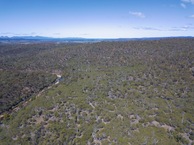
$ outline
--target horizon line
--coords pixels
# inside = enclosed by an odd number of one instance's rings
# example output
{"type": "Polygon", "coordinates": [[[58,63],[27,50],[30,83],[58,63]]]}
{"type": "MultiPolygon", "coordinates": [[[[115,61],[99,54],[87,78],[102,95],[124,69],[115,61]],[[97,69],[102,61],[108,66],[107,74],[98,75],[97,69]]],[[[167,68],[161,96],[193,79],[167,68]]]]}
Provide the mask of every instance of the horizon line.
{"type": "Polygon", "coordinates": [[[41,38],[44,39],[138,39],[153,38],[179,38],[183,37],[181,38],[185,37],[183,38],[188,37],[193,38],[194,36],[187,36],[189,35],[185,36],[155,36],[147,37],[149,36],[141,37],[111,37],[113,38],[109,37],[103,38],[98,37],[94,38],[93,36],[93,38],[91,37],[87,38],[89,37],[56,37],[50,36],[38,35],[32,36],[34,35],[23,35],[19,36],[17,35],[11,36],[1,35],[0,38],[17,38],[30,39],[31,36],[31,38],[35,38],[39,37],[40,40],[41,38]],[[30,38],[27,38],[28,37],[30,38]]]}

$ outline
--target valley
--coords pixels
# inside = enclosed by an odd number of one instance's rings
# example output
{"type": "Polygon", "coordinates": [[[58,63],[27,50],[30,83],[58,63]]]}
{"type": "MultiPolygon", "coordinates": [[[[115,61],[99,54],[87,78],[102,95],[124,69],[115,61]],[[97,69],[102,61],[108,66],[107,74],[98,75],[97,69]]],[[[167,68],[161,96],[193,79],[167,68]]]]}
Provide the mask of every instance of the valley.
{"type": "Polygon", "coordinates": [[[105,41],[89,43],[63,43],[47,42],[22,44],[20,43],[0,43],[0,88],[1,92],[0,99],[2,117],[0,121],[0,144],[38,144],[42,145],[65,144],[70,145],[74,144],[81,145],[104,145],[108,144],[123,145],[127,144],[132,145],[148,144],[167,145],[194,145],[194,78],[192,70],[194,66],[194,38],[164,38],[155,40],[137,40],[115,41],[105,41]],[[10,111],[16,104],[20,108],[16,111],[10,111]],[[28,102],[24,106],[22,101],[28,102]]]}

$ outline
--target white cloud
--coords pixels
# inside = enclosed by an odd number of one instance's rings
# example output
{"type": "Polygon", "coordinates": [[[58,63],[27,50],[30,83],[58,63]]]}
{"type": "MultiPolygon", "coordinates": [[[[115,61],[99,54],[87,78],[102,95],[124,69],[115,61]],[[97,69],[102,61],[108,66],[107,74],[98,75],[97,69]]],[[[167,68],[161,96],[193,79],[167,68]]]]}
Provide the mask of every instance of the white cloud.
{"type": "Polygon", "coordinates": [[[145,18],[145,15],[141,12],[130,12],[128,13],[134,16],[140,17],[141,18],[145,18]]]}
{"type": "Polygon", "coordinates": [[[183,3],[179,4],[182,6],[180,7],[186,8],[186,5],[183,3]]]}
{"type": "Polygon", "coordinates": [[[185,3],[189,3],[194,4],[194,0],[180,0],[185,3]]]}
{"type": "Polygon", "coordinates": [[[61,34],[61,33],[56,32],[58,33],[53,33],[53,35],[58,36],[62,35],[61,34]]]}
{"type": "Polygon", "coordinates": [[[138,26],[140,27],[133,27],[133,29],[139,30],[152,31],[150,32],[159,31],[157,32],[161,31],[165,32],[166,31],[178,32],[183,31],[193,31],[194,29],[194,25],[192,24],[186,24],[188,25],[174,27],[164,28],[150,27],[138,26]]]}
{"type": "Polygon", "coordinates": [[[152,27],[133,27],[134,29],[141,30],[146,30],[157,31],[161,31],[163,30],[158,28],[152,27]]]}
{"type": "Polygon", "coordinates": [[[190,18],[194,18],[194,14],[190,16],[190,18]]]}
{"type": "Polygon", "coordinates": [[[186,25],[179,27],[173,27],[168,30],[170,31],[190,31],[194,30],[194,25],[190,24],[187,25],[186,25]]]}
{"type": "Polygon", "coordinates": [[[186,25],[181,28],[183,28],[189,30],[194,29],[194,26],[191,24],[187,25],[186,25]]]}

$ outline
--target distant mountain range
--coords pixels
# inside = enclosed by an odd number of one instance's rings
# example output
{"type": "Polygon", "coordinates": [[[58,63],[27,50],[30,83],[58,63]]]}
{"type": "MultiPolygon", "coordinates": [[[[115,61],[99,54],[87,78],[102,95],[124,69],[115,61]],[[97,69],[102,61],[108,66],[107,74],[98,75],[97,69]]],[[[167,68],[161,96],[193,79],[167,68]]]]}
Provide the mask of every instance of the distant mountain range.
{"type": "Polygon", "coordinates": [[[19,42],[23,41],[21,42],[26,41],[49,41],[64,42],[86,42],[101,41],[104,39],[99,39],[81,38],[75,37],[59,38],[48,37],[40,36],[16,36],[10,37],[4,36],[0,36],[0,41],[21,41],[19,42]]]}
{"type": "Polygon", "coordinates": [[[83,38],[55,38],[51,37],[39,36],[14,36],[10,37],[6,36],[0,36],[0,39],[4,39],[17,40],[17,39],[22,40],[22,39],[29,40],[59,40],[64,39],[62,40],[66,39],[64,40],[69,39],[85,39],[83,38]]]}
{"type": "Polygon", "coordinates": [[[13,42],[18,41],[48,41],[65,42],[91,42],[108,41],[120,41],[137,40],[157,40],[167,38],[194,38],[194,37],[190,36],[185,36],[169,37],[153,37],[137,38],[88,38],[74,37],[58,38],[49,37],[41,36],[15,36],[11,37],[5,36],[0,36],[0,41],[12,41],[10,42],[15,41],[13,42]]]}

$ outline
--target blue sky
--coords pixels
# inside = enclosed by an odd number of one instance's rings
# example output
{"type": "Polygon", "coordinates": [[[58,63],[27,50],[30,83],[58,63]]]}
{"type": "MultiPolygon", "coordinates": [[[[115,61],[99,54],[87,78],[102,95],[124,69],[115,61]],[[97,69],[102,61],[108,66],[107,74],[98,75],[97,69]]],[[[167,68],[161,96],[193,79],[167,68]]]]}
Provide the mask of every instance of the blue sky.
{"type": "Polygon", "coordinates": [[[59,37],[74,37],[97,38],[120,38],[149,37],[179,36],[194,36],[194,0],[0,0],[0,36],[17,36],[30,35],[34,36],[38,35],[42,36],[59,37]]]}

